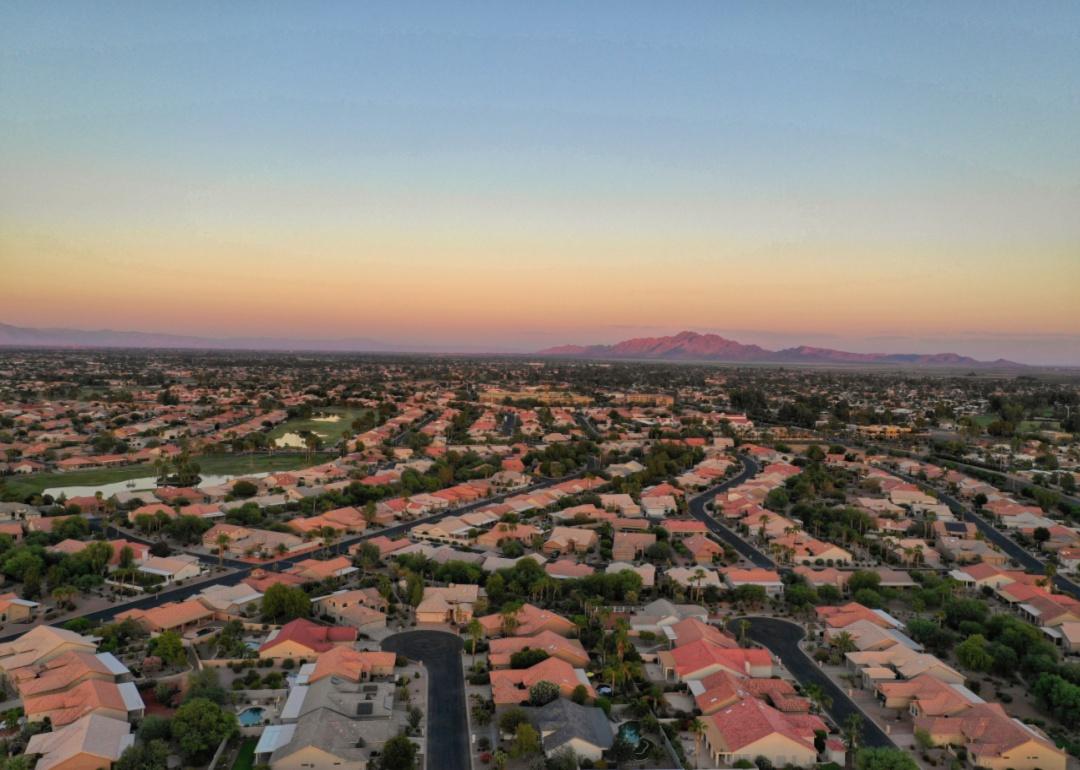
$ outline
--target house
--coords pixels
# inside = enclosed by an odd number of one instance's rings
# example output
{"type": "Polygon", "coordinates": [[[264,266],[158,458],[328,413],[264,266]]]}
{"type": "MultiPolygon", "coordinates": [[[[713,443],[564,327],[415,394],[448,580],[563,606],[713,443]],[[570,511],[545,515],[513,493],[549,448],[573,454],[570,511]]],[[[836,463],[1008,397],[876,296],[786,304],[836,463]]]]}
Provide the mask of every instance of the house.
{"type": "Polygon", "coordinates": [[[877,699],[884,707],[908,712],[915,717],[930,717],[949,716],[962,712],[974,704],[984,702],[962,684],[946,682],[928,674],[921,674],[909,680],[880,682],[877,686],[877,699]]]}
{"type": "Polygon", "coordinates": [[[95,640],[67,630],[50,626],[40,625],[33,628],[14,640],[0,644],[0,670],[6,675],[13,670],[44,663],[72,651],[96,653],[97,646],[95,640]]]}
{"type": "Polygon", "coordinates": [[[272,572],[261,569],[254,569],[242,582],[254,591],[264,594],[271,585],[280,584],[296,587],[300,586],[307,582],[303,577],[286,572],[272,572]]]}
{"type": "Polygon", "coordinates": [[[552,632],[561,636],[568,636],[576,631],[576,625],[571,621],[553,612],[539,608],[527,603],[521,606],[510,621],[499,612],[478,618],[485,632],[489,636],[508,631],[513,635],[525,637],[534,636],[542,632],[552,632]]]}
{"type": "Polygon", "coordinates": [[[772,658],[768,651],[760,648],[751,649],[722,647],[703,638],[690,643],[659,652],[657,657],[666,681],[688,681],[705,677],[720,670],[727,670],[738,675],[754,677],[771,677],[774,671],[772,658]]]}
{"type": "Polygon", "coordinates": [[[312,608],[318,614],[328,616],[337,622],[352,626],[365,633],[386,628],[386,603],[375,589],[341,590],[312,600],[312,608]]]}
{"type": "Polygon", "coordinates": [[[554,579],[559,580],[584,578],[594,573],[594,568],[586,564],[579,563],[570,559],[564,558],[549,563],[544,566],[545,573],[554,579]]]}
{"type": "Polygon", "coordinates": [[[616,512],[622,516],[633,517],[640,517],[642,514],[641,507],[634,501],[629,494],[604,494],[600,495],[601,507],[606,510],[616,512]]]}
{"type": "Polygon", "coordinates": [[[612,558],[618,561],[633,562],[643,555],[647,549],[656,542],[656,536],[650,533],[618,532],[614,534],[612,553],[612,558]]]}
{"type": "Polygon", "coordinates": [[[416,609],[416,623],[449,623],[466,624],[473,618],[473,606],[484,593],[479,586],[471,584],[451,584],[445,587],[425,587],[422,600],[416,609]]]}
{"type": "Polygon", "coordinates": [[[528,545],[534,537],[542,535],[542,531],[537,527],[527,524],[500,522],[491,529],[479,535],[475,541],[477,546],[490,550],[498,547],[506,541],[517,541],[528,545]]]}
{"type": "Polygon", "coordinates": [[[542,549],[544,553],[549,555],[574,552],[579,553],[584,553],[594,548],[599,543],[599,537],[595,531],[583,528],[556,526],[552,530],[542,549]]]}
{"type": "Polygon", "coordinates": [[[318,656],[315,661],[313,670],[308,676],[307,683],[314,683],[325,677],[331,676],[340,677],[353,682],[366,681],[375,676],[393,676],[396,654],[392,652],[374,651],[359,651],[346,646],[336,646],[318,656]]]}
{"type": "Polygon", "coordinates": [[[815,731],[828,729],[819,717],[806,714],[785,714],[755,697],[747,697],[705,718],[705,741],[711,761],[717,766],[730,767],[741,761],[752,762],[762,756],[775,766],[813,767],[817,762],[817,752],[814,745],[815,731]]]}
{"type": "Polygon", "coordinates": [[[759,698],[780,711],[786,713],[809,713],[810,701],[798,695],[793,685],[788,680],[768,678],[750,678],[738,675],[726,670],[721,670],[699,680],[692,680],[687,685],[696,705],[703,715],[707,716],[749,697],[759,698]]]}
{"type": "Polygon", "coordinates": [[[558,698],[542,707],[528,710],[530,720],[540,735],[545,756],[552,757],[555,753],[569,749],[575,756],[597,762],[601,759],[604,751],[611,748],[614,741],[614,733],[611,723],[602,709],[592,706],[580,705],[564,698],[558,698]]]}
{"type": "Polygon", "coordinates": [[[750,569],[729,568],[722,571],[726,585],[730,590],[735,590],[744,585],[750,585],[759,586],[765,589],[766,595],[770,596],[778,596],[783,593],[784,585],[778,572],[772,570],[756,568],[750,569]]]}
{"type": "Polygon", "coordinates": [[[1065,770],[1068,756],[1035,727],[1008,716],[999,703],[980,703],[955,715],[936,717],[917,717],[914,721],[915,729],[925,731],[935,744],[966,748],[971,766],[989,768],[993,770],[1065,770]]]}
{"type": "Polygon", "coordinates": [[[494,639],[489,642],[489,662],[493,668],[503,668],[510,665],[512,655],[525,650],[541,650],[547,653],[549,657],[556,657],[579,669],[588,665],[589,656],[578,639],[569,639],[551,631],[543,631],[533,636],[516,636],[494,639]]]}
{"type": "Polygon", "coordinates": [[[640,508],[643,514],[650,519],[661,519],[676,512],[678,508],[677,502],[674,496],[668,495],[657,495],[659,496],[642,497],[640,508]]]}
{"type": "Polygon", "coordinates": [[[44,663],[27,666],[8,672],[8,678],[22,699],[67,691],[87,680],[96,679],[108,682],[131,681],[131,672],[110,653],[93,654],[89,652],[72,650],[44,663]]]}
{"type": "Polygon", "coordinates": [[[170,630],[181,632],[194,628],[213,617],[213,613],[197,599],[193,598],[184,601],[167,603],[146,609],[132,609],[117,614],[116,619],[120,621],[132,618],[147,630],[154,633],[170,630]]]}
{"type": "Polygon", "coordinates": [[[130,731],[130,724],[125,720],[112,718],[101,714],[91,713],[72,723],[51,732],[40,733],[31,737],[26,748],[27,756],[38,756],[35,770],[92,770],[102,767],[107,767],[116,762],[126,749],[134,744],[136,738],[130,731]]]}
{"type": "Polygon", "coordinates": [[[359,571],[349,558],[344,556],[340,556],[328,560],[304,559],[285,571],[301,578],[307,582],[323,581],[328,579],[344,577],[359,571]]]}
{"type": "Polygon", "coordinates": [[[325,528],[338,532],[351,533],[363,532],[367,527],[367,522],[362,513],[354,507],[349,506],[330,510],[316,516],[306,518],[302,517],[292,519],[286,524],[302,536],[310,533],[319,534],[325,528]]]}
{"type": "Polygon", "coordinates": [[[646,632],[656,634],[664,633],[663,629],[691,617],[696,618],[704,622],[708,617],[708,612],[705,608],[695,604],[675,604],[666,599],[657,599],[644,606],[641,610],[633,614],[630,619],[630,631],[633,636],[646,632]]]}
{"type": "Polygon", "coordinates": [[[686,538],[695,535],[706,535],[709,531],[704,522],[696,520],[669,519],[663,523],[662,527],[668,532],[671,537],[677,539],[686,538]]]}
{"type": "Polygon", "coordinates": [[[878,681],[885,681],[897,678],[912,679],[925,674],[950,684],[963,684],[964,676],[933,655],[917,651],[903,644],[897,644],[881,650],[849,652],[845,656],[850,667],[857,671],[868,686],[874,688],[878,681]]]}
{"type": "Polygon", "coordinates": [[[307,768],[334,768],[338,770],[367,770],[370,749],[368,739],[369,729],[366,723],[325,707],[307,712],[294,723],[271,726],[265,729],[256,747],[255,758],[260,764],[266,764],[273,770],[301,770],[307,768]]]}
{"type": "Polygon", "coordinates": [[[225,551],[234,558],[269,558],[276,555],[284,555],[316,546],[322,542],[317,539],[306,541],[302,538],[292,534],[267,530],[249,528],[225,523],[217,523],[203,535],[202,542],[204,547],[216,552],[219,547],[218,537],[226,538],[225,551]]]}
{"type": "Polygon", "coordinates": [[[8,622],[17,623],[26,623],[31,621],[40,606],[38,603],[21,598],[13,592],[0,594],[0,623],[8,622]]]}
{"type": "Polygon", "coordinates": [[[259,649],[259,657],[265,659],[294,658],[311,658],[341,646],[351,647],[357,639],[357,629],[348,627],[321,625],[303,618],[298,618],[270,633],[259,649]]]}
{"type": "Polygon", "coordinates": [[[142,718],[145,707],[136,687],[132,682],[117,683],[111,679],[85,678],[81,682],[65,690],[45,693],[23,698],[24,711],[29,721],[42,721],[47,718],[55,726],[68,725],[89,714],[94,713],[125,721],[142,718]]]}
{"type": "Polygon", "coordinates": [[[851,602],[845,605],[835,606],[823,606],[815,608],[818,620],[822,622],[830,629],[843,629],[852,624],[859,621],[868,621],[882,628],[890,628],[895,629],[902,628],[903,624],[882,610],[872,610],[856,602],[851,602]]]}
{"type": "Polygon", "coordinates": [[[698,567],[690,568],[679,567],[666,570],[665,575],[671,581],[684,588],[697,592],[710,588],[721,589],[721,582],[719,574],[714,570],[698,567]]]}
{"type": "Polygon", "coordinates": [[[794,574],[801,576],[810,586],[817,588],[826,585],[830,585],[841,590],[845,589],[851,573],[838,570],[832,567],[820,568],[813,568],[806,566],[798,566],[793,569],[794,574]]]}
{"type": "Polygon", "coordinates": [[[232,586],[220,585],[209,586],[194,597],[210,610],[230,615],[240,615],[248,608],[262,601],[263,594],[251,588],[246,583],[242,582],[232,586]]]}
{"type": "Polygon", "coordinates": [[[197,557],[186,554],[179,554],[171,557],[155,557],[151,556],[138,565],[137,570],[146,574],[161,576],[164,580],[165,585],[196,577],[203,572],[202,564],[197,557]]]}
{"type": "Polygon", "coordinates": [[[22,541],[24,534],[22,523],[17,521],[11,521],[7,522],[0,522],[0,535],[5,535],[9,537],[16,543],[22,541]]]}
{"type": "Polygon", "coordinates": [[[724,551],[722,547],[712,539],[700,534],[695,534],[682,541],[684,545],[689,552],[694,563],[699,564],[710,564],[723,556],[724,551]]]}
{"type": "Polygon", "coordinates": [[[541,681],[551,682],[559,687],[560,693],[563,697],[569,698],[578,686],[584,687],[589,699],[594,699],[596,694],[583,669],[577,668],[558,658],[552,657],[525,669],[495,669],[490,674],[493,699],[497,707],[522,703],[528,700],[530,687],[541,681]]]}
{"type": "Polygon", "coordinates": [[[673,647],[683,646],[702,639],[718,647],[737,648],[738,644],[734,637],[722,630],[705,622],[697,617],[688,617],[671,625],[664,626],[662,630],[673,647]]]}

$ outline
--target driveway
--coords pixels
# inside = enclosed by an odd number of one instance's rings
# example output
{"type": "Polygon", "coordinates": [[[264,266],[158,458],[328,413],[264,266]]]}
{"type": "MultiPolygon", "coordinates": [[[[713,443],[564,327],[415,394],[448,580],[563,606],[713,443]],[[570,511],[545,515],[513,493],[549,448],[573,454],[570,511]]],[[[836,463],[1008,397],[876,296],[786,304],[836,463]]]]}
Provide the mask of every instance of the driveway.
{"type": "Polygon", "coordinates": [[[424,663],[429,677],[427,707],[427,732],[426,767],[430,770],[470,770],[471,766],[464,677],[462,666],[462,640],[454,634],[441,631],[408,631],[388,637],[382,643],[382,648],[424,663]]]}
{"type": "Polygon", "coordinates": [[[736,618],[728,623],[728,629],[737,634],[742,620],[750,622],[748,633],[751,639],[769,649],[801,684],[817,683],[832,700],[832,706],[828,711],[834,722],[841,727],[850,714],[856,713],[863,717],[862,744],[868,747],[883,747],[894,748],[895,745],[879,726],[848,697],[845,691],[823,672],[815,662],[808,657],[798,645],[805,633],[803,627],[789,621],[773,618],[759,617],[736,618]]]}

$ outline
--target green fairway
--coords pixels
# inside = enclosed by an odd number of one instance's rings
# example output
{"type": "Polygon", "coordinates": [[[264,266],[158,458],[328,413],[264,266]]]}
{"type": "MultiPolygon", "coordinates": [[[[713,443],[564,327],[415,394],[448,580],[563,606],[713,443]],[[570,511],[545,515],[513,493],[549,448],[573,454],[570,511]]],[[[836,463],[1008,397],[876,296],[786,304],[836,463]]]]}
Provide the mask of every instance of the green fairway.
{"type": "Polygon", "coordinates": [[[337,442],[344,436],[350,437],[355,433],[351,427],[351,422],[371,410],[361,408],[349,408],[335,407],[320,410],[309,418],[294,418],[274,427],[268,434],[271,443],[287,434],[300,434],[304,431],[309,431],[321,437],[325,446],[331,446],[337,442]],[[337,421],[330,421],[322,418],[332,418],[337,417],[337,421]]]}
{"type": "MultiPolygon", "coordinates": [[[[115,468],[95,469],[62,473],[45,473],[4,479],[3,498],[7,500],[24,500],[29,496],[41,494],[44,490],[59,487],[84,486],[98,486],[155,475],[156,469],[149,463],[115,468]]],[[[326,459],[327,454],[311,454],[304,452],[282,452],[271,454],[233,455],[207,455],[196,457],[202,475],[237,475],[299,469],[320,463],[326,459]]]]}

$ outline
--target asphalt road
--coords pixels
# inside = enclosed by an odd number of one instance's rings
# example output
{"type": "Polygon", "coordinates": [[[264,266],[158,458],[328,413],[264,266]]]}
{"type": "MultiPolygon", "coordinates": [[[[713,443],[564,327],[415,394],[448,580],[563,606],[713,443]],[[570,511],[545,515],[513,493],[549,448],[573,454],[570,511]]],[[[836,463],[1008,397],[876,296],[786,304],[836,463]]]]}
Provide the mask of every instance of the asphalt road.
{"type": "MultiPolygon", "coordinates": [[[[1028,571],[1040,574],[1044,573],[1046,563],[1011,539],[1006,533],[999,530],[989,521],[975,512],[955,497],[926,484],[915,478],[884,467],[877,466],[882,470],[902,479],[918,485],[922,488],[931,490],[962,520],[974,523],[983,534],[1023,568],[1028,571]]],[[[1054,584],[1059,590],[1080,600],[1080,585],[1060,575],[1055,575],[1054,584]]]]}
{"type": "Polygon", "coordinates": [[[467,708],[461,652],[463,643],[459,637],[444,631],[408,631],[388,637],[382,643],[383,649],[424,663],[428,674],[427,730],[426,767],[441,770],[471,770],[467,708]]]}
{"type": "Polygon", "coordinates": [[[756,461],[744,455],[739,455],[743,468],[739,474],[689,500],[689,512],[693,517],[706,524],[710,531],[732,546],[740,554],[757,567],[775,570],[777,564],[769,557],[726,526],[720,523],[706,511],[705,507],[718,493],[742,483],[758,473],[760,469],[756,461]]]}
{"type": "Polygon", "coordinates": [[[832,700],[831,707],[827,710],[836,725],[841,727],[850,715],[856,713],[863,718],[862,745],[869,747],[896,747],[890,738],[849,698],[844,690],[835,683],[797,646],[805,633],[803,628],[797,624],[776,618],[756,617],[737,618],[728,623],[729,630],[738,634],[740,621],[745,620],[749,622],[748,636],[754,641],[762,645],[779,658],[790,673],[803,685],[817,683],[832,700]]]}
{"type": "MultiPolygon", "coordinates": [[[[225,558],[222,563],[236,571],[193,585],[181,586],[150,595],[134,601],[108,607],[95,611],[67,617],[50,625],[60,626],[81,616],[95,622],[109,621],[118,613],[132,609],[148,609],[165,603],[185,600],[213,585],[236,585],[249,575],[252,570],[260,567],[269,571],[282,571],[305,559],[312,558],[315,553],[309,552],[264,564],[256,565],[233,559],[225,558]]],[[[439,521],[447,516],[463,514],[487,505],[500,502],[507,497],[542,489],[581,475],[581,472],[554,479],[548,479],[528,487],[508,492],[454,508],[449,508],[427,517],[345,538],[334,544],[334,552],[344,553],[349,546],[380,536],[392,538],[404,534],[419,524],[439,521]]],[[[217,557],[194,553],[209,567],[216,567],[218,563],[217,557]]],[[[24,631],[0,634],[0,643],[19,637],[24,631]]],[[[121,531],[121,535],[140,542],[152,542],[143,538],[121,531]]]]}

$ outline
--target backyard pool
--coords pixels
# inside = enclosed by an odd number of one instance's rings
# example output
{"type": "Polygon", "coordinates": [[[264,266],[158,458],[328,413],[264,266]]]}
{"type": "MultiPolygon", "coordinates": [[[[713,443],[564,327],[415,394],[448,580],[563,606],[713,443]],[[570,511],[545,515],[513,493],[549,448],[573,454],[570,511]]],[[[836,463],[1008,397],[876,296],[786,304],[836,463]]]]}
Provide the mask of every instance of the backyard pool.
{"type": "Polygon", "coordinates": [[[260,725],[263,721],[264,709],[260,707],[250,707],[239,713],[238,718],[241,725],[247,727],[260,725]]]}
{"type": "Polygon", "coordinates": [[[641,759],[647,756],[652,749],[653,742],[647,738],[642,737],[640,731],[640,724],[636,721],[629,721],[620,726],[618,733],[620,737],[634,747],[634,755],[635,759],[641,759]]]}

